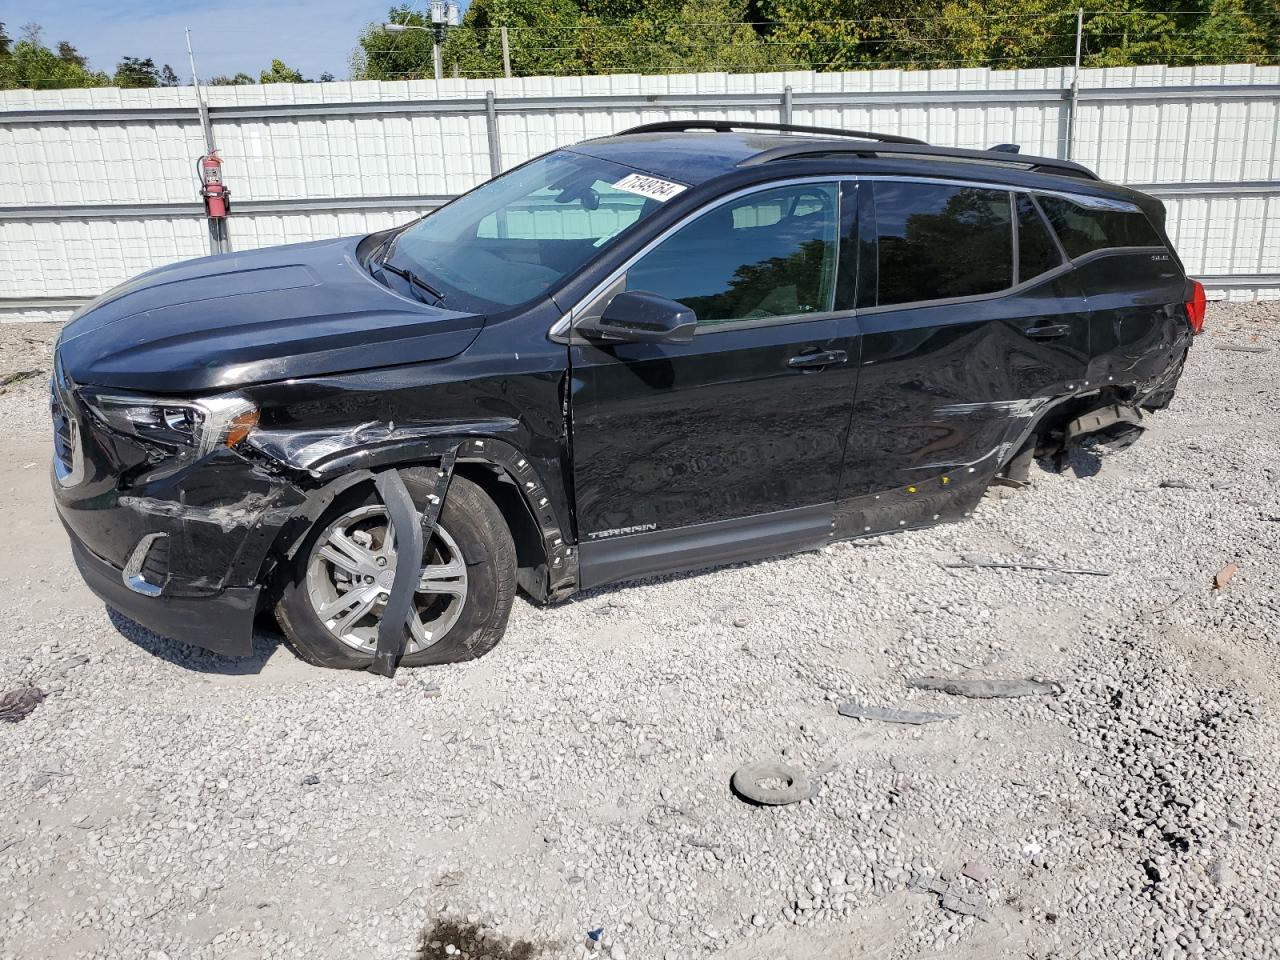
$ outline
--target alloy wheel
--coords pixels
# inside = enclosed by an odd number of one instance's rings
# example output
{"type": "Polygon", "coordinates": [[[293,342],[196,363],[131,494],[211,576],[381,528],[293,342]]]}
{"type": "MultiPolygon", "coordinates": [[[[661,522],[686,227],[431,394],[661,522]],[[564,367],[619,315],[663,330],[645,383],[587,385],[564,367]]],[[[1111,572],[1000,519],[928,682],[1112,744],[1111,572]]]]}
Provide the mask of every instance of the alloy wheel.
{"type": "MultiPolygon", "coordinates": [[[[365,654],[376,651],[377,635],[396,570],[397,556],[384,505],[367,504],[348,511],[331,522],[313,547],[307,570],[307,591],[312,607],[322,624],[343,643],[365,654]]],[[[439,641],[459,619],[467,597],[467,569],[461,553],[448,531],[439,524],[426,553],[408,622],[410,637],[405,654],[417,653],[439,641]]]]}

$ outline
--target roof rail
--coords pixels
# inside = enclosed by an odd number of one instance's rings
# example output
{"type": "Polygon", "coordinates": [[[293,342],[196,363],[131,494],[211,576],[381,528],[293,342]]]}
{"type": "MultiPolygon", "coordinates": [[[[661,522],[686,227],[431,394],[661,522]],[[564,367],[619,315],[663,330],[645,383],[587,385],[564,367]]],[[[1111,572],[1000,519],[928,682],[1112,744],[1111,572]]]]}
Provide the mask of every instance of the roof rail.
{"type": "Polygon", "coordinates": [[[731,132],[737,130],[750,130],[787,133],[805,133],[844,137],[899,144],[925,145],[925,141],[898,135],[789,124],[724,120],[672,120],[645,124],[620,131],[615,136],[655,132],[681,132],[695,130],[710,130],[716,132],[731,132]]]}
{"type": "Polygon", "coordinates": [[[816,142],[789,144],[765,150],[741,161],[737,166],[748,167],[780,160],[815,158],[832,155],[851,155],[867,157],[884,156],[895,156],[903,158],[927,158],[979,162],[1093,180],[1101,179],[1092,171],[1074,161],[1011,153],[997,150],[978,150],[928,145],[917,141],[902,142],[902,138],[882,143],[863,145],[816,142]]]}

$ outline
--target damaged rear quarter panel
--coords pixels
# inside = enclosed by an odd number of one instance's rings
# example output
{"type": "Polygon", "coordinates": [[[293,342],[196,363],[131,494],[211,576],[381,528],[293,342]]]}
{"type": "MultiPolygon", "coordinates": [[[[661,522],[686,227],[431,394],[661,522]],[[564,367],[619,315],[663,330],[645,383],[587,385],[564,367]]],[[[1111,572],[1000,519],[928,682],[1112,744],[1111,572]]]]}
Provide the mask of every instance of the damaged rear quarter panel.
{"type": "Polygon", "coordinates": [[[1140,395],[1159,385],[1191,344],[1191,331],[1181,311],[1186,281],[1176,261],[1168,253],[1144,248],[1129,250],[1109,250],[1083,261],[1076,267],[1091,307],[1091,360],[1086,378],[1093,384],[1130,388],[1140,395]]]}
{"type": "Polygon", "coordinates": [[[951,511],[938,508],[949,501],[975,500],[1047,405],[1082,388],[1088,357],[1089,317],[1082,311],[1078,285],[1070,272],[1062,272],[1009,294],[985,299],[976,305],[948,304],[893,307],[863,312],[862,370],[842,479],[841,500],[859,504],[853,535],[926,523],[951,511]],[[904,513],[895,507],[882,522],[874,518],[878,509],[936,488],[938,501],[904,513]],[[1070,332],[1060,339],[1045,342],[1028,336],[1026,330],[1049,324],[1065,324],[1070,332]]]}

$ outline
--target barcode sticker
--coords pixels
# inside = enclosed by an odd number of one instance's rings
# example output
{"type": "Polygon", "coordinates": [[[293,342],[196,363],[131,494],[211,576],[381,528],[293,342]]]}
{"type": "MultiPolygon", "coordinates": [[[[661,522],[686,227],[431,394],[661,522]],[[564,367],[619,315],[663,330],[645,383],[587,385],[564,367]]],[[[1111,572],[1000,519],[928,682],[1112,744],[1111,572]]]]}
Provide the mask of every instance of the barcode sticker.
{"type": "Polygon", "coordinates": [[[614,188],[640,195],[663,202],[667,201],[686,189],[685,185],[642,174],[631,174],[614,184],[614,188]]]}

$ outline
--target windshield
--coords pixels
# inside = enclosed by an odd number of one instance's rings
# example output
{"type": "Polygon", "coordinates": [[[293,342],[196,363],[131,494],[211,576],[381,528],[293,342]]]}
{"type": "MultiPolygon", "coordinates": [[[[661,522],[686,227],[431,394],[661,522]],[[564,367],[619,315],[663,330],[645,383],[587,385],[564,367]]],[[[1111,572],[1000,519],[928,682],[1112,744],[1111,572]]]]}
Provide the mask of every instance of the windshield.
{"type": "Polygon", "coordinates": [[[614,240],[619,234],[661,206],[661,201],[615,186],[637,172],[629,167],[582,155],[562,152],[541,157],[475,189],[407,228],[395,241],[386,262],[437,289],[449,309],[488,311],[524,304],[544,294],[614,240]]]}

